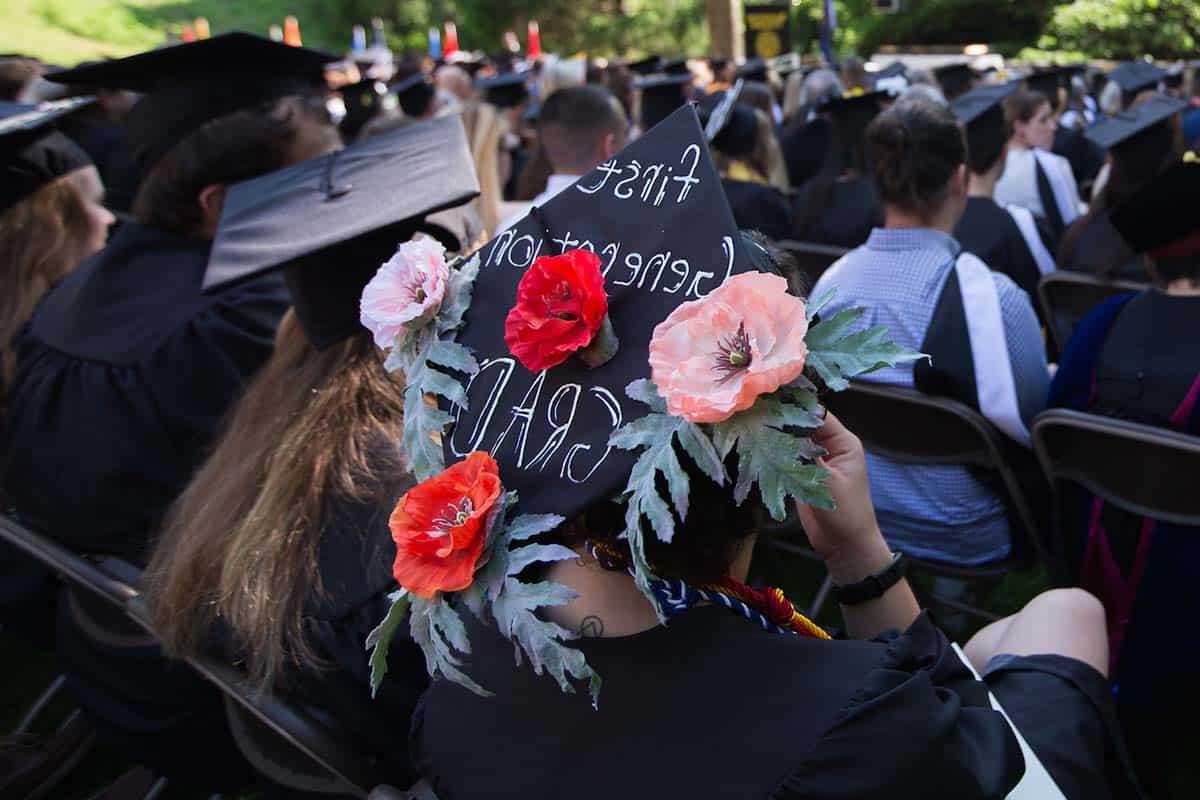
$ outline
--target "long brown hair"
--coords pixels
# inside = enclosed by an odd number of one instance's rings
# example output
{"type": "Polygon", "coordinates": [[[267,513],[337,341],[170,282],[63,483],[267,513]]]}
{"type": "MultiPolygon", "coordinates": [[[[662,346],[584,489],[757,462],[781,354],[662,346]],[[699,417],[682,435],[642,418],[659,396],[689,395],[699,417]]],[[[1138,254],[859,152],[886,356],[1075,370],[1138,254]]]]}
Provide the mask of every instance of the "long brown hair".
{"type": "Polygon", "coordinates": [[[40,300],[49,289],[89,255],[92,225],[82,192],[65,176],[41,187],[35,192],[0,214],[0,304],[0,418],[5,407],[6,386],[13,380],[16,369],[16,359],[11,343],[19,329],[28,321],[40,300]]]}
{"type": "Polygon", "coordinates": [[[147,571],[149,603],[154,626],[168,653],[178,657],[198,653],[218,617],[232,629],[252,678],[263,687],[275,682],[288,661],[304,668],[321,668],[322,662],[305,636],[304,612],[307,599],[320,591],[317,557],[330,500],[338,497],[361,503],[388,502],[382,495],[405,470],[399,451],[403,401],[402,385],[384,370],[379,352],[367,331],[325,350],[317,350],[306,339],[291,311],[282,320],[274,353],[238,404],[216,449],[172,508],[147,571]]]}

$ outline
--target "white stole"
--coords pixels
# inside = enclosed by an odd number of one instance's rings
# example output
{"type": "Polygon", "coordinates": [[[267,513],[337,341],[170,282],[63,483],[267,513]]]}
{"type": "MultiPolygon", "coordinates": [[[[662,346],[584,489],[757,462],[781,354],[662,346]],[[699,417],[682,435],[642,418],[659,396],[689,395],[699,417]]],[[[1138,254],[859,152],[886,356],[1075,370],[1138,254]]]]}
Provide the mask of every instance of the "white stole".
{"type": "Polygon", "coordinates": [[[1076,193],[1072,188],[1066,177],[1062,174],[1059,160],[1049,154],[1034,148],[1032,152],[1036,161],[1046,176],[1054,196],[1055,202],[1064,226],[1070,225],[1079,215],[1079,211],[1075,197],[1076,193]]]}
{"type": "Polygon", "coordinates": [[[967,327],[974,370],[979,412],[1011,438],[1027,447],[1031,445],[1031,436],[1021,417],[1012,366],[1005,334],[998,291],[991,270],[974,255],[964,252],[958,256],[955,265],[967,327]]]}
{"type": "Polygon", "coordinates": [[[1006,208],[1015,221],[1020,232],[1042,275],[1048,275],[1056,270],[1056,262],[1045,246],[1038,231],[1032,212],[1025,208],[1011,203],[1006,208]]]}

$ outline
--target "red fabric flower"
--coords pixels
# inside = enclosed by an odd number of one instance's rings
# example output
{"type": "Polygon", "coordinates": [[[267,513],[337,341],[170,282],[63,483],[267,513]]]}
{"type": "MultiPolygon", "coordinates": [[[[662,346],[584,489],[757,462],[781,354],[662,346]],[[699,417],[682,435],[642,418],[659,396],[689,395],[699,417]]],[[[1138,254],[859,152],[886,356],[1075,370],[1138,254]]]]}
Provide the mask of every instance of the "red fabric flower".
{"type": "Polygon", "coordinates": [[[397,548],[392,573],[400,586],[414,594],[431,600],[439,592],[451,592],[464,589],[470,585],[486,540],[486,521],[502,490],[496,462],[487,452],[475,451],[463,460],[411,489],[400,499],[388,522],[397,548]]]}
{"type": "Polygon", "coordinates": [[[561,364],[573,353],[588,346],[601,328],[609,310],[599,256],[585,249],[575,249],[558,256],[537,258],[522,278],[518,287],[517,303],[506,318],[504,338],[512,354],[532,373],[561,364]]]}

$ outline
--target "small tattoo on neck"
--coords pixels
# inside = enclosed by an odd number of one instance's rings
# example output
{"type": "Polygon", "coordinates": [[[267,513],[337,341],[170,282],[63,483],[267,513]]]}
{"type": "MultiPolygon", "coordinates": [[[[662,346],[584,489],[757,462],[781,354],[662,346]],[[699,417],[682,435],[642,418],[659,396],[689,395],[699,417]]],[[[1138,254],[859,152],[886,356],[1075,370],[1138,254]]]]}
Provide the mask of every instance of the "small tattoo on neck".
{"type": "Polygon", "coordinates": [[[600,617],[593,615],[588,615],[581,621],[579,629],[579,635],[583,638],[599,638],[603,636],[604,632],[604,623],[600,617]]]}

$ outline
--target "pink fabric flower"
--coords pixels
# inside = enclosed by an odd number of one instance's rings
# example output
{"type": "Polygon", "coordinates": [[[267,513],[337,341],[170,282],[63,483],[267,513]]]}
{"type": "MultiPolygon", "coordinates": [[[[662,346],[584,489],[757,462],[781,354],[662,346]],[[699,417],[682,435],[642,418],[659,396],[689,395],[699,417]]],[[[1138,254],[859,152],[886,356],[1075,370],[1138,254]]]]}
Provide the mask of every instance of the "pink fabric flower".
{"type": "Polygon", "coordinates": [[[655,328],[648,351],[653,380],[672,414],[697,423],[721,422],[739,411],[749,408],[760,395],[770,393],[801,375],[808,350],[804,340],[808,327],[805,302],[788,293],[785,278],[753,271],[732,277],[703,299],[683,303],[655,328]]]}
{"type": "Polygon", "coordinates": [[[373,333],[375,343],[381,348],[391,347],[410,330],[419,328],[433,318],[439,309],[445,294],[449,271],[444,256],[444,247],[434,239],[424,238],[403,243],[389,261],[385,262],[364,289],[360,306],[360,318],[363,325],[373,333]]]}

